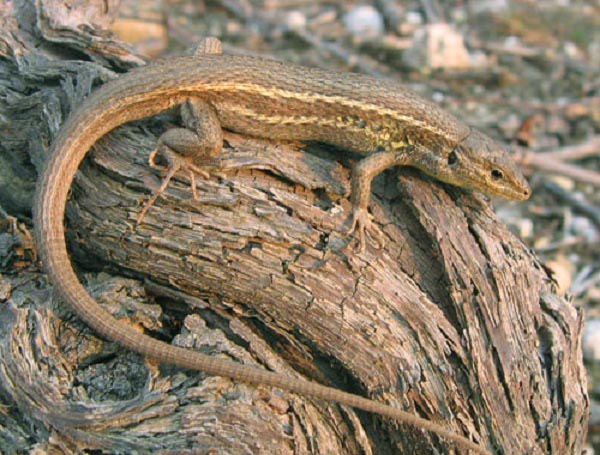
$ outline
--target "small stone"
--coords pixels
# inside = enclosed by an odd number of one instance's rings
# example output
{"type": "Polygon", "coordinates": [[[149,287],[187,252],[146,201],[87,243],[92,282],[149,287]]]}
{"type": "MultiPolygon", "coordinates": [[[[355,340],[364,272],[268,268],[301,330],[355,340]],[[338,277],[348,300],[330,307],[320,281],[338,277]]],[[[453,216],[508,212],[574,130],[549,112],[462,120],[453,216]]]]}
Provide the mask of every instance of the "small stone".
{"type": "Polygon", "coordinates": [[[423,24],[423,17],[420,12],[414,11],[407,11],[405,18],[407,23],[411,25],[417,25],[419,26],[423,24]]]}
{"type": "MultiPolygon", "coordinates": [[[[596,401],[590,397],[590,422],[589,420],[590,427],[600,425],[600,402],[596,401]]],[[[595,455],[593,450],[590,446],[589,450],[583,452],[582,455],[595,455]]]]}
{"type": "Polygon", "coordinates": [[[489,62],[488,56],[487,56],[485,52],[479,50],[474,52],[469,55],[470,62],[470,66],[475,68],[483,68],[488,66],[489,62]]]}
{"type": "Polygon", "coordinates": [[[583,351],[583,355],[586,360],[595,361],[600,361],[600,319],[589,319],[585,324],[582,343],[583,351]]]}
{"type": "Polygon", "coordinates": [[[381,36],[384,31],[384,23],[383,18],[377,9],[369,5],[357,5],[344,15],[343,21],[345,28],[353,35],[362,38],[373,38],[381,36]]]}
{"type": "Polygon", "coordinates": [[[569,260],[562,256],[558,256],[555,260],[548,261],[544,265],[553,272],[553,277],[557,284],[557,293],[560,295],[564,295],[569,289],[572,283],[573,264],[569,260]]]}
{"type": "MultiPolygon", "coordinates": [[[[589,115],[590,115],[590,109],[582,103],[573,102],[566,107],[565,111],[565,115],[570,119],[575,119],[589,115]]],[[[600,66],[600,55],[598,56],[598,66],[600,66]]],[[[600,54],[600,42],[599,43],[599,54],[600,54]]]]}
{"type": "Polygon", "coordinates": [[[10,298],[12,291],[12,286],[10,282],[4,279],[3,275],[0,274],[0,302],[4,302],[6,301],[10,298]]]}
{"type": "Polygon", "coordinates": [[[558,135],[563,137],[568,136],[570,127],[568,123],[563,116],[555,115],[550,115],[546,120],[546,132],[552,134],[558,135]]]}
{"type": "Polygon", "coordinates": [[[450,13],[451,22],[457,24],[463,23],[467,20],[469,16],[467,10],[463,7],[457,6],[451,10],[450,13]]]}
{"type": "Polygon", "coordinates": [[[540,237],[536,237],[536,238],[531,240],[533,240],[533,247],[535,250],[539,250],[547,248],[552,242],[552,238],[548,235],[545,235],[540,237]]]}
{"type": "Polygon", "coordinates": [[[168,46],[168,31],[164,20],[161,15],[157,15],[151,14],[151,17],[159,17],[157,21],[148,20],[148,18],[142,19],[127,18],[120,15],[110,27],[111,31],[121,39],[136,47],[138,51],[148,56],[156,57],[162,54],[168,46]]]}
{"type": "Polygon", "coordinates": [[[587,52],[589,57],[589,62],[591,66],[600,67],[600,39],[596,39],[591,42],[588,46],[587,52]]]}
{"type": "Polygon", "coordinates": [[[409,66],[416,69],[422,69],[426,68],[437,69],[441,68],[448,69],[462,69],[467,68],[471,65],[470,56],[465,46],[463,36],[450,25],[443,23],[430,24],[417,30],[414,36],[412,44],[403,55],[404,62],[409,66]]]}
{"type": "Polygon", "coordinates": [[[531,238],[534,232],[534,225],[533,220],[526,218],[528,219],[522,219],[517,221],[516,225],[518,229],[519,236],[524,239],[531,238]]]}
{"type": "Polygon", "coordinates": [[[575,186],[574,182],[571,178],[559,175],[548,175],[547,178],[562,189],[569,192],[573,191],[575,186]]]}
{"type": "Polygon", "coordinates": [[[578,47],[575,43],[571,42],[565,42],[563,46],[563,50],[566,56],[572,59],[582,59],[583,57],[581,50],[578,47]]]}
{"type": "Polygon", "coordinates": [[[587,297],[591,306],[596,306],[600,305],[600,288],[596,287],[592,288],[587,291],[587,297]]]}
{"type": "Polygon", "coordinates": [[[591,243],[595,243],[599,241],[600,234],[598,230],[594,224],[589,218],[577,215],[573,215],[571,219],[570,228],[574,235],[583,237],[587,242],[591,243]]]}
{"type": "Polygon", "coordinates": [[[396,27],[401,36],[411,36],[422,26],[424,21],[422,14],[416,11],[408,11],[402,16],[403,20],[399,21],[396,27]]]}
{"type": "Polygon", "coordinates": [[[439,103],[443,103],[445,99],[446,98],[444,93],[442,92],[436,91],[432,93],[431,97],[434,102],[439,103]]]}
{"type": "Polygon", "coordinates": [[[515,113],[510,113],[504,118],[498,121],[498,126],[500,130],[505,138],[511,138],[515,136],[521,125],[521,120],[519,116],[515,113]]]}
{"type": "Polygon", "coordinates": [[[508,0],[482,0],[474,2],[469,2],[469,7],[471,10],[471,14],[478,14],[482,13],[491,12],[497,13],[508,9],[509,5],[508,0]]]}
{"type": "Polygon", "coordinates": [[[517,48],[522,47],[522,43],[519,37],[518,36],[510,35],[511,36],[507,36],[504,40],[504,46],[507,48],[517,48]]]}
{"type": "Polygon", "coordinates": [[[289,30],[293,30],[300,31],[305,29],[307,21],[305,14],[297,10],[289,12],[285,17],[285,24],[289,30]]]}

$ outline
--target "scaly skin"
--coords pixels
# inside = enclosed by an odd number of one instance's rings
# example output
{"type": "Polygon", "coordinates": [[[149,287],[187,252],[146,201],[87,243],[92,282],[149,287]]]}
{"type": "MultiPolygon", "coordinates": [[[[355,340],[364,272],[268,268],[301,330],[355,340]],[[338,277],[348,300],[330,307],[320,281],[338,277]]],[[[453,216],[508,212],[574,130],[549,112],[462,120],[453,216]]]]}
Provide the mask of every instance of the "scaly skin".
{"type": "MultiPolygon", "coordinates": [[[[255,136],[278,139],[314,140],[365,154],[366,158],[355,167],[352,184],[354,226],[361,236],[370,223],[366,210],[373,176],[388,167],[398,164],[414,166],[445,182],[487,193],[522,200],[529,196],[529,187],[502,147],[483,134],[473,130],[435,105],[391,82],[354,74],[341,74],[244,56],[204,55],[172,59],[134,70],[100,87],[67,119],[53,145],[47,163],[38,183],[35,211],[35,229],[40,253],[50,278],[63,298],[72,305],[77,314],[99,334],[145,356],[159,361],[251,383],[261,384],[340,403],[393,418],[435,433],[466,448],[488,454],[484,448],[436,424],[381,403],[307,381],[287,377],[250,367],[213,358],[156,340],[117,320],[99,306],[80,283],[71,266],[66,248],[63,221],[68,191],[81,161],[96,141],[119,125],[156,114],[175,105],[187,103],[192,111],[195,106],[208,107],[210,117],[215,117],[223,128],[255,136]]],[[[182,142],[166,136],[161,144],[167,148],[182,142]]],[[[218,131],[211,142],[212,154],[220,148],[218,131]]]]}

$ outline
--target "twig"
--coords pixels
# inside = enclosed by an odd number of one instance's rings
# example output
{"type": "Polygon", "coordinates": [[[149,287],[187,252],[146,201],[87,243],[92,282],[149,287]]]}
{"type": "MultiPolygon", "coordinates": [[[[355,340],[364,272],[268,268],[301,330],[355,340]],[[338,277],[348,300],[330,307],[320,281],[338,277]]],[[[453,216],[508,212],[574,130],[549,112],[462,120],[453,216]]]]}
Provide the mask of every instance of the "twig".
{"type": "Polygon", "coordinates": [[[564,175],[578,181],[591,184],[596,187],[600,187],[600,173],[583,169],[579,167],[564,163],[561,161],[547,157],[546,154],[529,151],[516,147],[514,148],[520,152],[513,155],[514,160],[523,166],[540,170],[544,170],[555,174],[564,175]]]}
{"type": "Polygon", "coordinates": [[[582,108],[585,110],[583,115],[590,115],[589,113],[597,110],[600,105],[600,96],[593,96],[580,98],[575,102],[565,104],[564,102],[548,102],[542,101],[507,98],[497,94],[490,95],[466,96],[456,97],[455,101],[465,103],[472,102],[481,104],[485,103],[490,104],[499,104],[505,106],[509,106],[523,110],[538,110],[547,113],[561,113],[567,111],[572,108],[582,108]]]}
{"type": "MultiPolygon", "coordinates": [[[[397,30],[398,25],[401,24],[404,19],[405,9],[394,0],[378,0],[376,3],[377,7],[381,10],[383,16],[386,23],[390,29],[397,30]]],[[[399,38],[396,34],[394,37],[399,38]]]]}
{"type": "Polygon", "coordinates": [[[544,152],[543,155],[544,159],[550,159],[560,161],[577,160],[592,155],[596,155],[600,156],[600,135],[590,137],[585,143],[571,146],[566,146],[556,151],[544,152]]]}
{"type": "Polygon", "coordinates": [[[594,267],[591,265],[589,265],[584,268],[580,274],[576,277],[571,286],[570,291],[573,297],[578,297],[582,295],[590,289],[594,287],[600,283],[600,272],[592,273],[594,267]]]}
{"type": "Polygon", "coordinates": [[[480,49],[495,54],[505,54],[527,58],[536,58],[547,59],[551,61],[556,59],[550,50],[539,48],[528,47],[518,44],[511,44],[511,45],[491,43],[487,43],[474,39],[470,39],[468,43],[471,48],[480,49]]]}
{"type": "Polygon", "coordinates": [[[544,246],[536,246],[535,250],[538,253],[547,253],[567,248],[571,248],[578,245],[585,245],[589,243],[584,236],[574,236],[571,237],[543,245],[544,246]]]}
{"type": "Polygon", "coordinates": [[[568,204],[576,211],[590,218],[596,225],[600,227],[600,208],[576,197],[571,193],[565,190],[550,180],[544,180],[541,184],[542,188],[568,204]]]}
{"type": "Polygon", "coordinates": [[[420,3],[427,23],[433,23],[443,21],[443,16],[441,13],[441,9],[439,3],[435,0],[421,0],[420,3]]]}
{"type": "Polygon", "coordinates": [[[349,66],[359,69],[362,73],[377,77],[383,78],[387,76],[375,68],[381,64],[370,58],[356,54],[345,49],[337,43],[324,41],[320,38],[304,29],[300,30],[288,30],[315,48],[319,52],[325,51],[344,61],[349,66]]]}

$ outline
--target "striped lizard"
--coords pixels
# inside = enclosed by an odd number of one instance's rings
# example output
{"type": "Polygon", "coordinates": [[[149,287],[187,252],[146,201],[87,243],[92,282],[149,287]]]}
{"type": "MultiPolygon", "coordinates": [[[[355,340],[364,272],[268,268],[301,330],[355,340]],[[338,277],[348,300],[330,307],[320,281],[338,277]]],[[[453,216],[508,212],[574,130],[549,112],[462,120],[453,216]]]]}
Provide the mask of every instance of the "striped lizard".
{"type": "Polygon", "coordinates": [[[251,383],[267,385],[347,405],[386,416],[426,429],[478,453],[488,453],[486,449],[440,425],[390,406],[309,381],[292,378],[207,356],[162,342],[135,330],[106,312],[87,292],[78,279],[70,263],[66,248],[63,221],[68,192],[80,163],[95,142],[121,124],[154,115],[179,104],[185,128],[170,129],[160,137],[150,159],[151,166],[157,153],[166,155],[170,168],[161,188],[141,210],[139,222],[178,169],[188,171],[194,183],[194,174],[209,175],[202,167],[202,162],[218,153],[223,144],[222,129],[264,138],[317,141],[362,154],[364,158],[353,169],[351,185],[352,212],[349,232],[358,236],[362,249],[365,244],[365,233],[376,228],[367,211],[372,178],[384,170],[395,165],[413,166],[441,181],[468,189],[519,200],[529,198],[530,187],[503,147],[484,134],[468,126],[439,107],[393,82],[356,74],[330,72],[252,57],[221,54],[218,40],[207,40],[195,55],[173,58],[133,70],[95,90],[66,120],[52,146],[44,169],[38,181],[34,216],[36,236],[43,263],[55,287],[81,318],[102,336],[141,354],[159,361],[251,383]]]}

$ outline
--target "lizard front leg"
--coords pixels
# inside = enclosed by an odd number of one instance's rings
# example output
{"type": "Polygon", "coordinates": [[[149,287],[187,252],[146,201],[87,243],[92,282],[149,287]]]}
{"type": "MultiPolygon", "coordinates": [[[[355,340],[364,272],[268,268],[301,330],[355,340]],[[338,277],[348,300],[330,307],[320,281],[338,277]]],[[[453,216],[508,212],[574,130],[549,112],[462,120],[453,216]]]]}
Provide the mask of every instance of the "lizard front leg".
{"type": "Polygon", "coordinates": [[[351,225],[346,234],[349,235],[357,234],[359,242],[359,251],[363,251],[366,246],[366,242],[365,235],[370,231],[369,235],[382,249],[385,244],[382,232],[374,225],[368,212],[368,206],[371,195],[371,184],[374,177],[392,166],[397,165],[406,164],[406,160],[403,153],[392,151],[385,151],[370,154],[355,165],[352,174],[351,186],[352,218],[351,225]]]}

